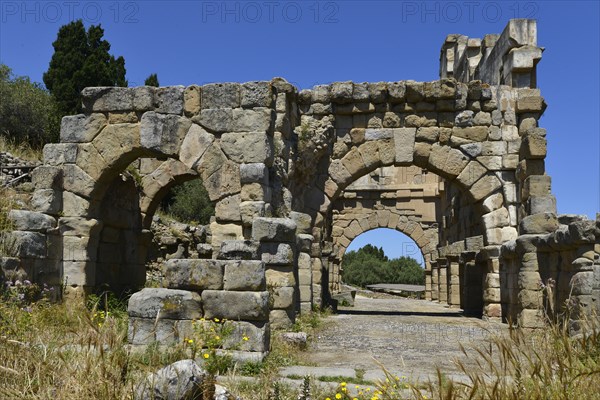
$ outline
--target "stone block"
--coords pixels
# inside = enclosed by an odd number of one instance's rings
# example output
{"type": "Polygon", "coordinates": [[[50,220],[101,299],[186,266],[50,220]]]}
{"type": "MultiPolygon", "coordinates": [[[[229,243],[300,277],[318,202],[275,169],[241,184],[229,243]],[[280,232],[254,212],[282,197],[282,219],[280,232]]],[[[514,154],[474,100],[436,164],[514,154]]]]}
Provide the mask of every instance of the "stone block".
{"type": "Polygon", "coordinates": [[[161,288],[145,288],[140,291],[133,294],[130,298],[128,304],[128,313],[129,317],[146,318],[153,320],[160,319],[198,319],[202,317],[201,298],[197,293],[181,290],[177,290],[161,288]]]}
{"type": "Polygon", "coordinates": [[[61,211],[62,205],[62,194],[59,190],[49,189],[37,189],[33,194],[30,205],[32,210],[39,212],[55,215],[61,211]]]}
{"type": "Polygon", "coordinates": [[[296,224],[298,234],[299,233],[303,233],[307,234],[311,232],[312,222],[312,218],[309,214],[292,211],[289,215],[290,219],[292,219],[296,224]]]}
{"type": "Polygon", "coordinates": [[[482,142],[486,140],[488,136],[488,127],[484,126],[477,126],[473,127],[463,127],[465,128],[456,127],[452,129],[452,136],[458,137],[472,141],[478,142],[482,142]]]}
{"type": "Polygon", "coordinates": [[[245,201],[240,203],[240,214],[243,225],[247,227],[251,226],[254,219],[260,217],[265,217],[265,201],[245,201]]]}
{"type": "Polygon", "coordinates": [[[98,253],[97,241],[86,236],[63,236],[62,243],[63,241],[63,260],[68,261],[95,261],[98,253]]]}
{"type": "Polygon", "coordinates": [[[530,196],[526,203],[526,210],[529,215],[548,212],[556,214],[557,210],[556,205],[556,198],[552,195],[548,195],[546,196],[530,196]]]}
{"type": "MultiPolygon", "coordinates": [[[[221,165],[219,169],[207,177],[203,173],[203,182],[211,201],[217,200],[229,195],[240,193],[242,190],[240,182],[239,164],[232,162],[226,162],[221,165]]],[[[240,199],[245,200],[243,194],[242,194],[240,199]]]]}
{"type": "Polygon", "coordinates": [[[295,242],[295,237],[297,225],[293,220],[284,218],[256,218],[252,225],[252,236],[253,240],[279,242],[286,242],[291,243],[295,242]]]}
{"type": "Polygon", "coordinates": [[[62,189],[62,180],[63,172],[60,167],[50,166],[46,166],[42,165],[34,169],[31,176],[32,182],[35,185],[36,189],[62,189]]]}
{"type": "Polygon", "coordinates": [[[24,258],[31,258],[40,259],[46,257],[47,245],[47,236],[44,234],[36,232],[18,231],[13,231],[6,235],[8,244],[13,250],[15,257],[24,258]]]}
{"type": "Polygon", "coordinates": [[[521,233],[530,234],[535,234],[550,233],[555,231],[559,227],[558,221],[554,213],[546,212],[527,216],[522,219],[519,226],[521,233]]]}
{"type": "Polygon", "coordinates": [[[486,229],[499,228],[510,225],[508,210],[504,207],[501,207],[482,216],[482,219],[486,229]]]}
{"type": "Polygon", "coordinates": [[[246,133],[224,133],[221,137],[221,147],[223,151],[229,159],[237,163],[263,163],[269,165],[273,162],[273,153],[272,144],[270,138],[266,133],[256,132],[248,132],[246,133]]]}
{"type": "Polygon", "coordinates": [[[167,114],[161,114],[153,112],[145,112],[141,118],[140,133],[140,143],[142,147],[163,154],[176,156],[178,155],[183,141],[191,126],[191,122],[189,119],[175,115],[167,114]]]}
{"type": "Polygon", "coordinates": [[[198,123],[206,129],[212,132],[218,133],[229,132],[232,130],[233,114],[233,110],[229,108],[222,109],[202,109],[199,115],[193,118],[192,121],[198,123]]]}
{"type": "Polygon", "coordinates": [[[201,87],[201,105],[202,109],[234,108],[241,107],[241,85],[238,83],[216,83],[214,84],[208,84],[201,87]]]}
{"type": "Polygon", "coordinates": [[[184,101],[184,86],[169,86],[157,88],[155,92],[157,107],[155,111],[159,113],[180,115],[183,113],[184,101]]]}
{"type": "Polygon", "coordinates": [[[336,103],[340,103],[340,104],[352,102],[353,98],[353,82],[349,81],[344,82],[335,82],[331,84],[331,100],[336,103]]]}
{"type": "Polygon", "coordinates": [[[474,200],[475,201],[479,201],[485,198],[503,186],[500,181],[496,176],[491,174],[487,174],[473,184],[469,190],[474,200]]]}
{"type": "Polygon", "coordinates": [[[269,320],[270,324],[273,329],[287,329],[291,327],[294,323],[295,317],[294,319],[294,314],[292,310],[285,310],[277,309],[275,310],[271,310],[269,314],[269,320]]]}
{"type": "Polygon", "coordinates": [[[8,214],[8,218],[12,224],[12,229],[20,231],[46,232],[48,230],[56,227],[56,219],[43,213],[23,210],[11,210],[8,214]]]}
{"type": "Polygon", "coordinates": [[[386,128],[386,129],[381,128],[379,129],[365,129],[364,133],[365,135],[365,140],[368,141],[372,141],[388,139],[393,139],[394,137],[394,131],[395,130],[386,128]]]}
{"type": "Polygon", "coordinates": [[[241,201],[245,202],[249,201],[256,202],[261,202],[270,203],[272,198],[272,192],[270,187],[259,183],[250,183],[248,184],[244,184],[241,189],[241,196],[240,194],[241,201]]]}
{"type": "Polygon", "coordinates": [[[62,284],[66,287],[74,285],[81,286],[95,286],[96,267],[96,263],[87,261],[62,261],[62,284]]]}
{"type": "Polygon", "coordinates": [[[251,183],[260,183],[264,185],[268,185],[269,181],[269,173],[267,167],[264,163],[245,163],[240,165],[240,179],[242,184],[251,183]]]}
{"type": "Polygon", "coordinates": [[[196,115],[200,112],[201,106],[201,90],[199,86],[195,85],[190,85],[184,89],[183,96],[184,105],[183,106],[184,115],[188,117],[192,117],[196,115]]]}
{"type": "Polygon", "coordinates": [[[163,345],[175,344],[179,344],[185,339],[192,337],[194,332],[192,320],[186,319],[182,320],[170,319],[163,319],[130,317],[128,325],[128,342],[133,345],[150,345],[157,342],[163,345]]]}
{"type": "Polygon", "coordinates": [[[223,290],[241,291],[262,291],[266,290],[266,283],[265,266],[263,262],[257,261],[242,260],[237,262],[229,262],[225,264],[224,283],[223,290]]]}
{"type": "Polygon", "coordinates": [[[238,194],[226,197],[219,201],[217,203],[215,207],[215,217],[218,222],[241,222],[241,217],[240,208],[241,196],[238,194]]]}
{"type": "Polygon", "coordinates": [[[43,160],[46,165],[55,166],[60,166],[64,164],[71,164],[75,163],[77,159],[78,149],[77,144],[71,143],[56,143],[54,144],[48,144],[44,146],[43,151],[43,160]]]}
{"type": "Polygon", "coordinates": [[[248,291],[227,291],[205,290],[202,293],[202,300],[205,317],[209,319],[216,318],[223,318],[231,320],[262,321],[266,321],[269,314],[268,300],[269,296],[267,291],[260,292],[248,291]]]}
{"type": "MultiPolygon", "coordinates": [[[[405,164],[408,165],[412,163],[415,144],[415,139],[417,130],[414,128],[399,128],[393,129],[395,149],[395,159],[396,163],[403,165],[405,164]]],[[[421,129],[432,129],[430,128],[418,128],[421,129]]]]}
{"type": "Polygon", "coordinates": [[[133,90],[133,110],[140,112],[153,110],[156,104],[155,93],[158,88],[147,86],[143,86],[130,89],[133,90]]]}
{"type": "Polygon", "coordinates": [[[544,175],[533,175],[526,178],[523,184],[521,197],[524,202],[531,196],[545,196],[550,195],[551,181],[551,177],[544,175]]]}
{"type": "Polygon", "coordinates": [[[121,87],[89,87],[82,90],[82,101],[86,112],[104,112],[127,111],[134,110],[134,97],[137,91],[133,88],[121,87]]]}
{"type": "Polygon", "coordinates": [[[516,105],[516,110],[518,113],[529,112],[542,112],[545,108],[544,99],[539,96],[535,96],[523,97],[519,96],[516,105]]]}
{"type": "Polygon", "coordinates": [[[272,309],[289,309],[293,306],[294,302],[294,287],[285,286],[283,287],[274,287],[272,290],[272,309]]]}
{"type": "Polygon", "coordinates": [[[261,244],[260,248],[261,258],[264,263],[271,265],[289,265],[293,264],[294,260],[294,249],[290,244],[286,243],[271,243],[267,242],[261,244]]]}
{"type": "Polygon", "coordinates": [[[536,290],[520,290],[517,295],[519,304],[522,308],[531,309],[542,308],[543,304],[543,293],[538,289],[536,290]]]}
{"type": "Polygon", "coordinates": [[[228,322],[233,325],[233,330],[229,336],[224,340],[224,349],[233,349],[250,352],[268,352],[270,349],[270,324],[266,322],[232,321],[228,322]]]}
{"type": "Polygon", "coordinates": [[[262,107],[271,107],[274,100],[274,94],[272,88],[271,83],[267,81],[254,81],[242,84],[241,91],[241,106],[245,108],[262,107]]]}
{"type": "Polygon", "coordinates": [[[258,259],[259,242],[247,240],[223,240],[217,258],[224,260],[254,260],[258,259]]]}
{"type": "Polygon", "coordinates": [[[265,273],[267,282],[268,285],[278,287],[294,286],[296,283],[293,266],[267,266],[265,273]]]}
{"type": "Polygon", "coordinates": [[[518,315],[518,325],[523,328],[543,328],[546,326],[543,311],[538,309],[523,309],[518,315]]]}
{"type": "Polygon", "coordinates": [[[368,172],[365,164],[357,148],[354,148],[345,155],[341,161],[347,172],[353,177],[358,177],[368,172]]]}
{"type": "Polygon", "coordinates": [[[82,143],[91,142],[96,136],[107,124],[107,120],[104,114],[100,113],[93,113],[89,115],[80,114],[72,116],[66,116],[61,119],[60,138],[61,143],[82,143]]]}
{"type": "Polygon", "coordinates": [[[540,135],[532,134],[528,134],[523,137],[520,152],[520,157],[523,159],[545,159],[547,151],[546,138],[540,135]]]}
{"type": "Polygon", "coordinates": [[[297,247],[298,251],[303,252],[309,253],[312,245],[314,241],[314,237],[312,235],[308,234],[298,234],[297,237],[297,247]]]}
{"type": "Polygon", "coordinates": [[[192,124],[183,140],[179,154],[179,160],[189,168],[192,169],[196,168],[199,161],[207,150],[211,146],[215,139],[214,135],[209,133],[197,124],[192,124]]]}
{"type": "Polygon", "coordinates": [[[256,108],[254,109],[234,109],[232,113],[232,121],[231,130],[235,132],[262,132],[271,131],[271,128],[276,119],[276,116],[275,112],[268,108],[256,108]]]}
{"type": "Polygon", "coordinates": [[[226,265],[226,261],[204,259],[172,259],[165,262],[163,266],[164,278],[163,285],[170,289],[176,289],[197,290],[214,289],[218,290],[223,288],[224,265],[226,265]]]}

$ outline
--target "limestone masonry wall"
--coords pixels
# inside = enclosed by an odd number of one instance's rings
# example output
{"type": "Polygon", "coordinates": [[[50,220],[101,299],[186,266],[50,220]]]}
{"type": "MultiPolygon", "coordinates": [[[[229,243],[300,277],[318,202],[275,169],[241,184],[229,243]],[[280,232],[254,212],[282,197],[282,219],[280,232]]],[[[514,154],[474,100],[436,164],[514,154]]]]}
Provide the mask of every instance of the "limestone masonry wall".
{"type": "MultiPolygon", "coordinates": [[[[191,179],[202,179],[216,213],[207,229],[206,241],[197,252],[198,259],[174,258],[164,261],[165,278],[161,288],[146,288],[132,296],[128,307],[131,317],[130,340],[133,344],[179,340],[193,320],[202,316],[238,320],[239,330],[252,338],[243,349],[261,354],[268,351],[270,328],[291,326],[297,314],[330,303],[332,294],[339,289],[344,252],[350,241],[362,232],[379,227],[398,229],[414,239],[425,258],[427,298],[464,309],[466,313],[515,323],[523,327],[540,327],[546,315],[559,316],[567,299],[589,313],[600,304],[599,250],[600,222],[558,215],[545,165],[547,134],[537,123],[546,106],[536,85],[535,68],[541,56],[534,20],[511,20],[501,35],[488,35],[482,40],[451,34],[442,45],[440,79],[432,82],[336,82],[300,91],[280,77],[270,81],[165,87],[87,88],[82,91],[84,114],[63,118],[59,143],[45,145],[43,165],[33,171],[34,192],[30,210],[12,210],[14,253],[0,259],[4,276],[22,276],[61,288],[66,301],[106,286],[118,291],[142,289],[144,283],[152,217],[169,188],[191,179]]],[[[579,309],[569,314],[575,331],[582,316],[579,309]]]]}

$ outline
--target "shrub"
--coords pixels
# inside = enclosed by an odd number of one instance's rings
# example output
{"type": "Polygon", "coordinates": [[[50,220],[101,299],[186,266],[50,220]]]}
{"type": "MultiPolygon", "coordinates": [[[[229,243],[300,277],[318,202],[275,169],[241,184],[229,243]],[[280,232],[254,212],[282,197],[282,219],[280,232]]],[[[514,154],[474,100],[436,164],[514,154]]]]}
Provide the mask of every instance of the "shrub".
{"type": "Polygon", "coordinates": [[[408,257],[402,257],[390,260],[385,255],[382,248],[370,245],[367,245],[357,251],[350,251],[344,257],[343,262],[342,277],[344,282],[362,287],[373,284],[382,283],[413,284],[424,284],[425,278],[424,270],[415,259],[408,257]]]}
{"type": "Polygon", "coordinates": [[[48,91],[40,84],[33,82],[26,76],[16,76],[8,66],[0,63],[0,114],[0,135],[15,145],[25,143],[40,149],[44,144],[57,141],[59,137],[60,123],[61,116],[56,103],[48,91]]]}
{"type": "Polygon", "coordinates": [[[161,206],[164,211],[176,220],[187,223],[194,222],[204,225],[210,223],[210,217],[214,215],[214,207],[202,182],[199,178],[182,184],[173,188],[163,201],[161,206]]]}

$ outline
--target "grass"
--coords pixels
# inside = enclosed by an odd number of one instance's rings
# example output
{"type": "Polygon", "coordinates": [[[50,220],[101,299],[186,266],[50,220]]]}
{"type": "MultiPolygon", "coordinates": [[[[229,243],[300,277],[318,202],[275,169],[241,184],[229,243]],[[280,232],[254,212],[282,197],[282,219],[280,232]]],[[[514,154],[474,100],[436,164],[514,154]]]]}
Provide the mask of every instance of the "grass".
{"type": "Polygon", "coordinates": [[[0,135],[0,152],[7,152],[20,159],[27,162],[38,162],[42,160],[42,149],[33,147],[26,142],[22,142],[18,143],[4,136],[0,135]]]}
{"type": "Polygon", "coordinates": [[[460,384],[447,380],[443,386],[441,381],[429,389],[437,388],[438,398],[531,399],[564,399],[587,398],[600,392],[600,332],[597,318],[589,318],[583,333],[575,337],[570,337],[566,324],[552,324],[546,329],[531,331],[512,329],[510,335],[495,337],[487,348],[477,348],[477,362],[480,368],[474,369],[465,366],[463,362],[457,362],[458,368],[470,378],[467,384],[460,384]]]}
{"type": "Polygon", "coordinates": [[[9,188],[0,188],[0,257],[10,257],[14,255],[16,249],[13,241],[8,233],[13,230],[13,224],[8,217],[8,212],[14,208],[15,208],[14,197],[14,191],[9,188]]]}

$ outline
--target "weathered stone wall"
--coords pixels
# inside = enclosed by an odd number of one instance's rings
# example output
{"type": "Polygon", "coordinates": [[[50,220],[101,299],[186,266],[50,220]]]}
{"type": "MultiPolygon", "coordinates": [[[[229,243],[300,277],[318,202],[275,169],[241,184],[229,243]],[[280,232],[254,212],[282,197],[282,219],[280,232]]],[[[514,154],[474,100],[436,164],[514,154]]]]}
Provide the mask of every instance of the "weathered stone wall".
{"type": "Polygon", "coordinates": [[[503,266],[508,266],[501,276],[502,289],[508,294],[502,303],[507,313],[514,321],[516,316],[520,316],[519,323],[524,323],[537,321],[538,325],[546,318],[556,319],[569,318],[571,331],[579,331],[581,320],[598,315],[600,309],[600,213],[595,221],[580,216],[564,215],[558,218],[558,229],[550,233],[520,235],[515,241],[506,242],[502,247],[501,257],[503,266]]]}

